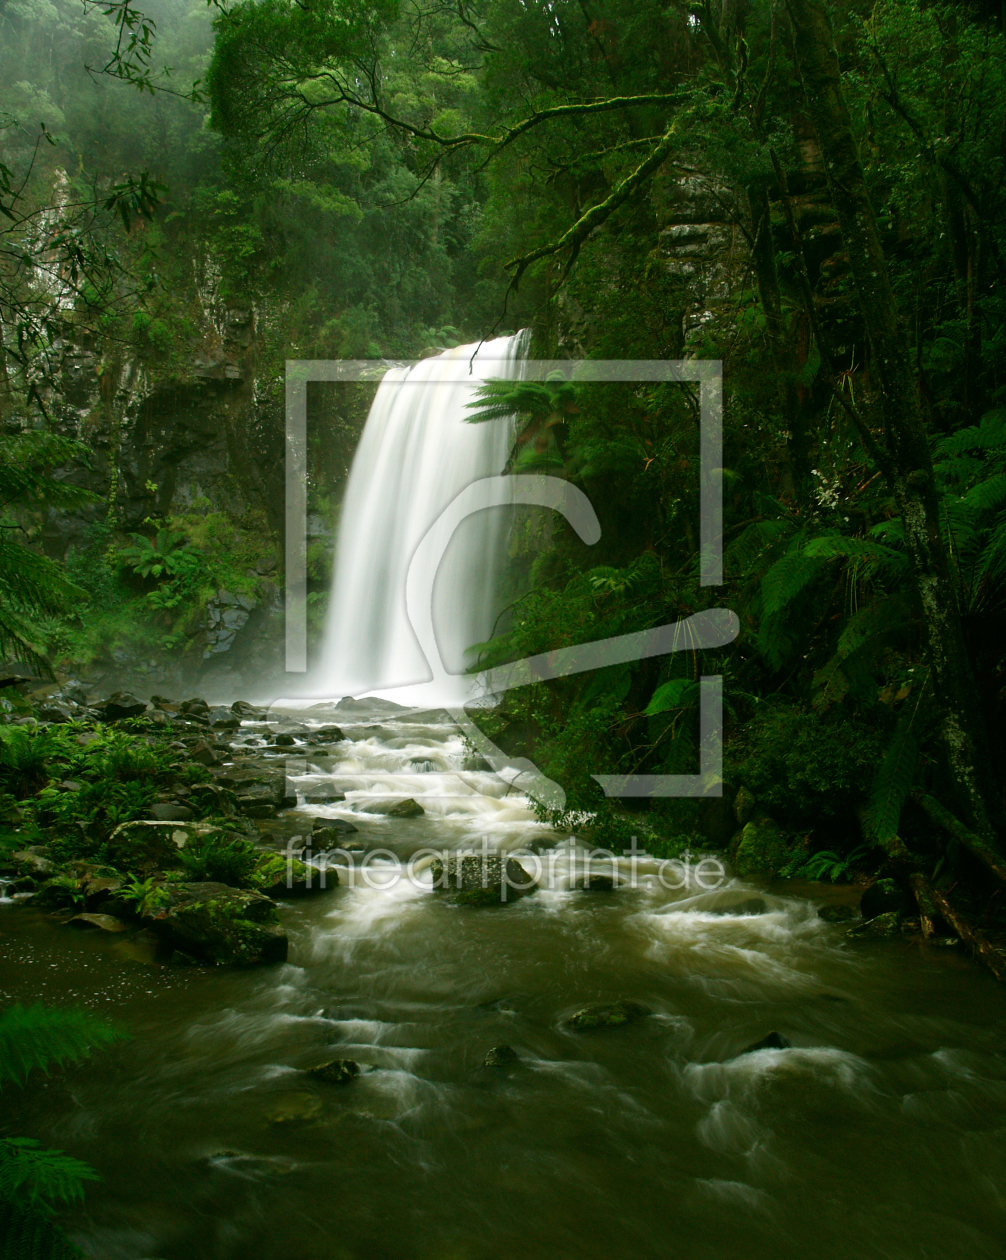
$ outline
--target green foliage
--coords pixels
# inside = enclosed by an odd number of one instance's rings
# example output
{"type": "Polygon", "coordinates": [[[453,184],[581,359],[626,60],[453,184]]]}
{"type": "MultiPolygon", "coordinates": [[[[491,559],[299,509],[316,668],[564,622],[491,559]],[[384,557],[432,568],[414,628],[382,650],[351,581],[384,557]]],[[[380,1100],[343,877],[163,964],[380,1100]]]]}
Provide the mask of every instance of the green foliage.
{"type": "Polygon", "coordinates": [[[794,706],[766,705],[748,724],[729,748],[725,777],[744,784],[758,799],[759,806],[785,827],[798,833],[850,816],[855,805],[863,801],[884,747],[882,734],[869,724],[831,715],[821,716],[794,706]]]}
{"type": "Polygon", "coordinates": [[[255,845],[240,836],[228,837],[220,831],[201,836],[193,836],[180,852],[180,857],[188,878],[195,881],[204,880],[223,883],[238,887],[246,886],[261,854],[255,845]]]}
{"type": "MultiPolygon", "coordinates": [[[[56,1205],[78,1202],[83,1196],[85,1181],[98,1179],[98,1174],[86,1164],[57,1150],[45,1149],[35,1139],[10,1137],[0,1140],[0,1253],[15,1260],[46,1256],[52,1260],[65,1260],[82,1256],[50,1218],[56,1205]]],[[[47,1070],[50,1064],[78,1061],[97,1046],[107,1045],[124,1035],[118,1028],[84,1010],[15,1005],[0,1013],[0,1083],[22,1085],[33,1070],[47,1070]]]]}
{"type": "Polygon", "coordinates": [[[826,879],[835,884],[844,878],[873,852],[873,845],[866,844],[858,847],[845,856],[831,850],[819,850],[808,857],[802,854],[793,859],[780,873],[783,878],[792,879],[804,879],[822,881],[826,879]]]}

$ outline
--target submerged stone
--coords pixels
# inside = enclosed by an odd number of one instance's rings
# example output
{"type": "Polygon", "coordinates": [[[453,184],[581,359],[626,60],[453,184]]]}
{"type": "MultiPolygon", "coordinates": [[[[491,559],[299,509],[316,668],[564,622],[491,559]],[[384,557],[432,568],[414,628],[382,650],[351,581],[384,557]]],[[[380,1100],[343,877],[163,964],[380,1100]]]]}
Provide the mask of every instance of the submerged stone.
{"type": "Polygon", "coordinates": [[[315,1094],[304,1092],[291,1092],[277,1095],[267,1106],[264,1113],[265,1117],[271,1124],[280,1125],[302,1123],[312,1120],[322,1111],[322,1100],[315,1094]]]}
{"type": "Polygon", "coordinates": [[[354,1061],[346,1059],[334,1059],[306,1070],[308,1075],[332,1084],[343,1084],[347,1083],[360,1073],[359,1065],[354,1061]]]}
{"type": "Polygon", "coordinates": [[[488,1068],[509,1066],[520,1061],[519,1056],[515,1050],[509,1045],[500,1045],[490,1049],[485,1057],[484,1066],[488,1068]]]}
{"type": "Polygon", "coordinates": [[[784,1049],[791,1048],[792,1043],[781,1033],[773,1031],[761,1040],[748,1046],[739,1052],[739,1056],[767,1049],[784,1049]]]}
{"type": "Polygon", "coordinates": [[[614,890],[617,886],[615,879],[609,875],[587,873],[570,882],[570,889],[577,891],[596,891],[609,892],[614,890]]]}
{"type": "Polygon", "coordinates": [[[96,929],[107,932],[116,933],[128,930],[127,925],[117,918],[111,915],[99,913],[83,913],[75,916],[68,921],[69,925],[84,929],[96,929]]]}
{"type": "Polygon", "coordinates": [[[371,812],[378,813],[393,818],[411,818],[425,815],[425,810],[414,798],[407,798],[401,801],[387,805],[374,807],[371,812]]]}
{"type": "Polygon", "coordinates": [[[570,1016],[567,1022],[572,1029],[581,1031],[622,1026],[650,1015],[651,1011],[645,1005],[624,999],[610,1004],[595,1003],[584,1007],[570,1016]]]}
{"type": "Polygon", "coordinates": [[[856,912],[852,907],[845,905],[833,905],[820,907],[818,911],[818,917],[826,922],[831,923],[845,922],[856,917],[856,912]]]}
{"type": "Polygon", "coordinates": [[[532,891],[536,886],[536,882],[516,859],[499,854],[461,854],[449,857],[446,862],[441,858],[434,859],[430,866],[434,889],[452,891],[458,904],[485,906],[506,902],[532,891]]]}

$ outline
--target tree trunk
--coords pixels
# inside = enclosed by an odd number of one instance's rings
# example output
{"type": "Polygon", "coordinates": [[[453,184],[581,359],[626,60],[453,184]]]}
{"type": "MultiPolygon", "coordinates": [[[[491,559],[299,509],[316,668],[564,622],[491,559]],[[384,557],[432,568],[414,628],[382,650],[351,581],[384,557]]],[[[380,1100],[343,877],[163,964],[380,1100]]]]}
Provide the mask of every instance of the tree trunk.
{"type": "Polygon", "coordinates": [[[925,627],[945,750],[960,802],[975,832],[998,848],[1006,822],[989,759],[975,684],[964,641],[946,549],[941,535],[938,499],[921,401],[876,222],[841,88],[839,62],[828,20],[819,0],[785,0],[793,28],[795,53],[809,114],[818,135],[832,199],[843,234],[871,352],[871,375],[878,384],[884,427],[885,474],[900,513],[925,627]]]}

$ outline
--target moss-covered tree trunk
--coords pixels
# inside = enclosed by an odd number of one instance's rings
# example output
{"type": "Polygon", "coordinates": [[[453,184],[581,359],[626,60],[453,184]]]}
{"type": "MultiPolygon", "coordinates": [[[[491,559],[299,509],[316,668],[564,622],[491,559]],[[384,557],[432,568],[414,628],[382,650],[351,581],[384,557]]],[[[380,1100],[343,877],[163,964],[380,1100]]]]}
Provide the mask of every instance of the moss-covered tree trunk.
{"type": "Polygon", "coordinates": [[[871,352],[871,376],[878,383],[883,421],[884,470],[902,519],[926,632],[947,758],[961,798],[958,804],[982,837],[1000,846],[1005,830],[1003,804],[989,760],[975,683],[965,645],[948,556],[940,530],[939,507],[922,403],[854,137],[841,86],[839,63],[829,22],[820,0],[786,0],[806,106],[820,142],[832,199],[840,223],[871,352]]]}

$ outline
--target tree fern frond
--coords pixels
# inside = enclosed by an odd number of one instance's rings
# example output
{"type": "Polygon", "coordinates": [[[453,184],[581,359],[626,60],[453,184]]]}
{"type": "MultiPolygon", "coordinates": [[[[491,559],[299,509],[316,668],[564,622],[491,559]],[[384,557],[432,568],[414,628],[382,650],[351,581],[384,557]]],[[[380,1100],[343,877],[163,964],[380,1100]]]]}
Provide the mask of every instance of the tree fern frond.
{"type": "Polygon", "coordinates": [[[941,460],[966,454],[971,451],[993,449],[1006,445],[1006,408],[996,408],[983,416],[978,426],[970,426],[960,429],[936,442],[934,449],[934,455],[941,460]]]}
{"type": "Polygon", "coordinates": [[[864,827],[868,835],[882,845],[897,834],[903,805],[911,791],[919,762],[920,750],[915,728],[915,721],[924,695],[920,695],[919,701],[914,707],[906,705],[901,714],[888,748],[871,786],[870,801],[864,816],[864,827]]]}
{"type": "Polygon", "coordinates": [[[827,559],[842,558],[865,562],[864,568],[870,572],[885,569],[898,576],[906,575],[909,567],[907,557],[898,551],[867,539],[845,537],[837,534],[818,536],[808,541],[804,548],[804,554],[814,559],[827,559]]]}
{"type": "Polygon", "coordinates": [[[0,1198],[0,1255],[6,1260],[85,1260],[84,1253],[71,1243],[63,1230],[41,1210],[0,1198]]]}
{"type": "Polygon", "coordinates": [[[905,545],[904,528],[900,517],[881,521],[869,530],[870,537],[880,539],[888,546],[897,549],[903,549],[905,545]]]}
{"type": "Polygon", "coordinates": [[[100,1179],[98,1173],[87,1164],[60,1151],[43,1148],[39,1142],[29,1138],[0,1139],[0,1198],[28,1203],[34,1206],[48,1206],[48,1201],[71,1202],[83,1199],[83,1181],[100,1179]]]}
{"type": "Polygon", "coordinates": [[[51,1062],[59,1063],[87,1056],[93,1046],[109,1044],[125,1034],[107,1021],[84,1010],[73,1008],[62,1009],[50,1008],[38,1004],[30,1007],[15,1005],[0,1013],[0,1084],[7,1082],[23,1083],[32,1069],[45,1067],[51,1062]]]}
{"type": "Polygon", "coordinates": [[[993,511],[1001,507],[1006,501],[1006,474],[997,473],[973,486],[962,498],[962,503],[967,509],[979,513],[993,511]]]}
{"type": "Polygon", "coordinates": [[[758,569],[775,548],[792,533],[794,528],[792,522],[781,518],[773,518],[753,522],[735,539],[724,550],[724,565],[726,569],[741,576],[747,576],[758,569]]]}

